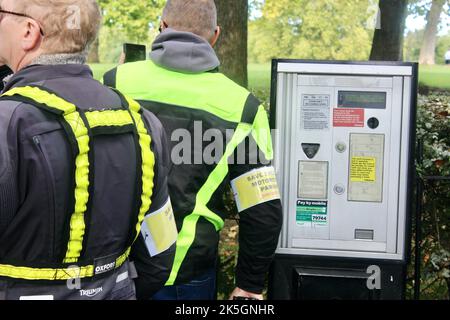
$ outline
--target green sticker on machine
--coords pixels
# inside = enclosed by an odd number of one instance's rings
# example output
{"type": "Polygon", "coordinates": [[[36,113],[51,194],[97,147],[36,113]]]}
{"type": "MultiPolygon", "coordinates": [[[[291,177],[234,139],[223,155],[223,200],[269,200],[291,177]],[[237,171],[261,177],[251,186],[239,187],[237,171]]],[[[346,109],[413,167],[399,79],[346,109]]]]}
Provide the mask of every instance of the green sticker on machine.
{"type": "Polygon", "coordinates": [[[308,227],[324,226],[328,226],[328,201],[317,201],[299,200],[297,202],[296,219],[297,225],[308,227]]]}

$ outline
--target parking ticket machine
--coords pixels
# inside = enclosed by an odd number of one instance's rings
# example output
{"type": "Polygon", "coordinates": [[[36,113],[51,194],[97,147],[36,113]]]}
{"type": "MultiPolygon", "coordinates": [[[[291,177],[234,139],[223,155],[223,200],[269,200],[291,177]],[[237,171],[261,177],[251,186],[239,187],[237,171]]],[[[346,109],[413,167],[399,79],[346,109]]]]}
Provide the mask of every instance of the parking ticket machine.
{"type": "Polygon", "coordinates": [[[403,299],[410,240],[411,187],[414,173],[413,154],[415,138],[415,124],[418,65],[409,63],[345,62],[326,62],[287,60],[274,60],[272,73],[271,122],[274,134],[275,167],[282,197],[284,221],[278,249],[270,274],[269,295],[272,299],[403,299]]]}

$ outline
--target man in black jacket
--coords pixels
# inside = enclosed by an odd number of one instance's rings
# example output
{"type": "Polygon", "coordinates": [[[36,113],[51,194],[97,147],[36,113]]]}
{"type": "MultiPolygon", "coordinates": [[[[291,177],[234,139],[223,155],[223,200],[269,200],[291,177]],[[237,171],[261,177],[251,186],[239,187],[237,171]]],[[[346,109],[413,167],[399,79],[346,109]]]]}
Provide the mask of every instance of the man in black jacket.
{"type": "Polygon", "coordinates": [[[164,10],[161,25],[162,32],[152,45],[151,61],[124,64],[107,73],[104,78],[104,83],[117,88],[138,100],[161,120],[171,140],[173,165],[169,178],[169,192],[173,201],[175,215],[179,232],[174,265],[165,288],[155,295],[154,299],[213,299],[215,295],[215,280],[219,233],[224,224],[225,214],[224,196],[228,186],[232,185],[240,214],[239,245],[239,256],[236,271],[236,288],[230,296],[262,299],[265,277],[277,246],[282,220],[281,204],[274,169],[270,164],[273,153],[267,114],[264,108],[252,94],[218,72],[219,62],[213,48],[220,34],[214,0],[169,0],[164,10]]]}
{"type": "Polygon", "coordinates": [[[37,0],[2,0],[0,11],[0,60],[6,63],[15,73],[9,80],[0,99],[0,299],[22,300],[37,299],[136,299],[134,262],[139,270],[140,283],[137,287],[138,296],[148,296],[160,289],[168,278],[174,255],[174,245],[177,233],[167,188],[168,152],[165,133],[158,119],[134,101],[94,80],[90,68],[85,64],[87,48],[96,38],[101,19],[99,7],[95,0],[70,0],[62,2],[37,0]],[[65,19],[71,14],[80,15],[74,19],[80,25],[71,25],[65,19]]]}

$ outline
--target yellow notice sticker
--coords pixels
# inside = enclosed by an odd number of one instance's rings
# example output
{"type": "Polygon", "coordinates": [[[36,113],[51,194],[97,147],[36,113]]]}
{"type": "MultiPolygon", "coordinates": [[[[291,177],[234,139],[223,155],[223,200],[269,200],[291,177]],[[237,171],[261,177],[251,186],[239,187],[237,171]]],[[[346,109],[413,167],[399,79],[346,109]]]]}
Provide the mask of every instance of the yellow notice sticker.
{"type": "Polygon", "coordinates": [[[351,160],[351,171],[350,175],[351,179],[351,182],[376,182],[376,158],[370,157],[353,157],[351,160]]]}
{"type": "Polygon", "coordinates": [[[280,195],[277,182],[275,171],[274,167],[264,167],[249,172],[233,180],[231,184],[236,201],[237,206],[239,213],[254,206],[270,201],[280,199],[280,195]]]}
{"type": "Polygon", "coordinates": [[[178,234],[172,207],[171,203],[169,198],[165,205],[159,210],[146,216],[142,224],[141,232],[146,244],[148,250],[151,256],[155,256],[167,250],[176,242],[178,234]]]}

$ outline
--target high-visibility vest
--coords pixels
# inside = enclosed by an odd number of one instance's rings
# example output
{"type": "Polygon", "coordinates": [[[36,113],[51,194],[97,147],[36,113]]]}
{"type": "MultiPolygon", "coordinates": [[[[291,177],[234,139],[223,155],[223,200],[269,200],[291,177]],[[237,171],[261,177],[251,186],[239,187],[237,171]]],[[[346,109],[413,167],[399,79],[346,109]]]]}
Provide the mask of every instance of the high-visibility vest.
{"type": "MultiPolygon", "coordinates": [[[[216,235],[210,235],[209,239],[195,239],[198,235],[198,222],[200,218],[204,218],[212,224],[217,232],[224,227],[224,219],[219,212],[212,211],[208,205],[223,183],[229,172],[228,158],[233,155],[237,148],[248,136],[252,136],[267,160],[273,160],[273,151],[267,112],[257,99],[246,89],[241,87],[219,72],[185,73],[170,70],[157,65],[151,60],[137,62],[121,65],[106,74],[104,80],[105,84],[114,87],[140,102],[142,106],[153,112],[169,130],[167,123],[175,122],[177,117],[173,114],[179,110],[185,113],[190,113],[192,122],[196,120],[196,113],[208,120],[211,128],[225,128],[234,130],[234,134],[225,147],[222,157],[212,171],[206,177],[195,177],[196,181],[200,180],[205,181],[191,200],[194,204],[192,212],[187,213],[180,222],[179,212],[175,211],[178,222],[182,226],[178,237],[175,260],[170,277],[165,285],[173,285],[188,280],[180,276],[180,270],[183,264],[185,272],[191,272],[195,267],[196,259],[186,259],[194,241],[205,244],[212,239],[216,239],[216,235]]],[[[174,207],[180,200],[171,194],[174,207]]],[[[207,250],[214,253],[213,243],[207,250]]],[[[193,190],[185,190],[188,195],[193,190]]],[[[168,132],[169,139],[172,132],[168,132]]],[[[184,177],[190,181],[194,179],[184,177]]]]}
{"type": "MultiPolygon", "coordinates": [[[[12,279],[35,280],[62,280],[91,278],[99,274],[116,270],[126,262],[133,244],[139,235],[144,217],[149,211],[153,192],[155,157],[151,149],[152,138],[144,124],[141,107],[137,102],[118,93],[122,101],[122,108],[117,110],[91,111],[83,111],[76,106],[44,88],[33,86],[13,88],[1,96],[0,100],[17,101],[32,105],[41,110],[55,115],[64,129],[73,151],[75,168],[75,185],[73,197],[75,201],[70,220],[70,231],[65,258],[58,265],[41,263],[38,266],[24,263],[19,265],[5,264],[0,260],[0,276],[12,279]],[[108,257],[108,263],[97,266],[94,258],[90,263],[80,265],[79,261],[86,261],[80,256],[83,249],[83,241],[86,236],[85,216],[89,206],[89,201],[92,196],[89,192],[89,187],[93,183],[95,174],[90,160],[93,149],[91,143],[93,137],[97,135],[112,134],[126,134],[133,134],[135,142],[138,164],[136,179],[136,202],[134,216],[135,229],[128,242],[128,246],[123,252],[112,257],[108,257]],[[75,264],[79,268],[72,268],[75,264]]],[[[90,229],[89,233],[97,231],[90,229]]]]}

